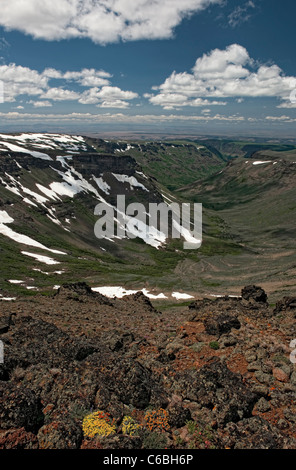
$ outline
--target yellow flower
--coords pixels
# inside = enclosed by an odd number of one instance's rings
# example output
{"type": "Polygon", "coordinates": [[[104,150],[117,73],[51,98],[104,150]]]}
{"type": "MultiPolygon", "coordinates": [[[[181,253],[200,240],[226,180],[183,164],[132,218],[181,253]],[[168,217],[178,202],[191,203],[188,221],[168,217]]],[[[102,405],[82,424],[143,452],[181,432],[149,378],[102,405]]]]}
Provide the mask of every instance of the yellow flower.
{"type": "Polygon", "coordinates": [[[133,436],[141,426],[135,422],[135,421],[133,418],[129,416],[125,416],[122,423],[122,430],[123,434],[127,434],[133,436]]]}
{"type": "Polygon", "coordinates": [[[116,433],[116,427],[113,420],[112,422],[108,414],[101,411],[97,411],[86,416],[83,420],[82,427],[85,438],[86,437],[92,438],[96,436],[108,436],[116,433]]]}

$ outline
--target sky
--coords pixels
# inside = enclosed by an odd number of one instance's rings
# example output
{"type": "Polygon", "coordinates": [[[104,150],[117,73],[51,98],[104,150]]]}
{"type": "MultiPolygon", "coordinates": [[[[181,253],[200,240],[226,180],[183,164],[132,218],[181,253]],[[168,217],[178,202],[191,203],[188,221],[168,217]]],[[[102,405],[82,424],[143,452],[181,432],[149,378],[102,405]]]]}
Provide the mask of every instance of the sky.
{"type": "Polygon", "coordinates": [[[289,0],[38,0],[0,0],[0,130],[4,132],[23,131],[112,132],[119,131],[185,133],[196,135],[227,135],[282,137],[295,137],[296,112],[296,97],[295,26],[296,4],[289,0]]]}

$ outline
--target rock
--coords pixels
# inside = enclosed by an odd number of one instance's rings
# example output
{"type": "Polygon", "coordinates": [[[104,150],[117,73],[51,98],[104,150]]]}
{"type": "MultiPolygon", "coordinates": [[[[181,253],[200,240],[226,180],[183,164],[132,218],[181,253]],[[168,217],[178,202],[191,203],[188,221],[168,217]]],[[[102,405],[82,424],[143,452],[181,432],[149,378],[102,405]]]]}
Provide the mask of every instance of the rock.
{"type": "Polygon", "coordinates": [[[184,437],[182,448],[189,448],[194,444],[185,422],[193,419],[201,431],[209,429],[218,448],[228,447],[242,449],[296,448],[295,435],[296,420],[293,405],[296,381],[295,366],[289,362],[290,340],[296,336],[293,301],[285,313],[266,321],[272,311],[265,302],[227,297],[212,300],[195,301],[195,320],[189,322],[187,310],[158,313],[142,292],[125,299],[112,299],[112,305],[102,303],[84,283],[65,286],[55,297],[39,296],[12,305],[1,303],[4,332],[0,337],[5,347],[5,363],[0,366],[0,448],[97,449],[128,449],[175,447],[180,437],[184,437]],[[153,410],[166,409],[169,426],[168,433],[150,433],[142,428],[137,436],[125,436],[121,433],[123,416],[131,416],[138,423],[143,424],[146,408],[153,410]],[[108,437],[92,439],[83,438],[81,427],[83,417],[95,410],[102,410],[115,420],[116,434],[108,437]],[[215,351],[208,346],[215,339],[223,349],[215,351]],[[8,316],[14,313],[14,319],[8,324],[8,316]]]}
{"type": "Polygon", "coordinates": [[[291,384],[296,385],[296,371],[294,371],[291,375],[290,382],[291,380],[291,384]]]}
{"type": "Polygon", "coordinates": [[[237,339],[234,337],[229,335],[229,336],[224,337],[221,342],[221,347],[228,347],[235,346],[237,343],[237,339]]]}
{"type": "Polygon", "coordinates": [[[288,364],[284,362],[282,363],[275,363],[275,367],[278,367],[290,378],[292,371],[293,373],[294,367],[292,364],[288,364]]]}
{"type": "Polygon", "coordinates": [[[247,369],[248,371],[253,372],[257,371],[261,371],[261,363],[260,361],[256,361],[254,362],[253,362],[249,364],[248,363],[247,369]]]}
{"type": "Polygon", "coordinates": [[[287,421],[286,420],[281,418],[281,419],[278,420],[277,424],[277,428],[281,430],[284,430],[289,428],[289,425],[287,421]]]}
{"type": "Polygon", "coordinates": [[[181,430],[180,435],[180,439],[183,441],[188,442],[190,439],[190,437],[187,427],[185,427],[181,430]]]}
{"type": "Polygon", "coordinates": [[[225,314],[221,314],[217,316],[210,316],[204,320],[204,324],[207,334],[212,335],[217,335],[219,336],[226,333],[230,332],[232,328],[239,329],[241,325],[238,319],[235,315],[225,314]]]}
{"type": "Polygon", "coordinates": [[[17,428],[23,428],[28,432],[35,432],[42,426],[44,418],[42,411],[42,405],[37,395],[32,391],[26,388],[21,387],[19,388],[15,388],[12,383],[0,383],[0,421],[2,429],[17,428]]]}
{"type": "Polygon", "coordinates": [[[296,424],[296,417],[294,411],[293,411],[289,408],[285,408],[284,411],[284,416],[289,422],[294,423],[296,424]]]}
{"type": "Polygon", "coordinates": [[[253,352],[248,352],[245,354],[245,358],[248,363],[255,363],[255,362],[257,359],[257,355],[253,352]]]}
{"type": "Polygon", "coordinates": [[[174,361],[176,357],[174,353],[170,351],[166,351],[164,350],[160,352],[160,354],[155,359],[163,364],[167,364],[172,361],[174,361]]]}
{"type": "Polygon", "coordinates": [[[277,430],[276,428],[260,417],[256,416],[245,419],[236,424],[230,423],[226,426],[225,431],[229,433],[228,439],[223,438],[225,444],[234,449],[281,449],[284,445],[284,439],[277,430]]]}
{"type": "Polygon", "coordinates": [[[262,303],[266,303],[267,301],[267,295],[264,290],[260,287],[254,285],[251,285],[244,287],[241,292],[241,295],[244,300],[257,302],[262,303]]]}
{"type": "Polygon", "coordinates": [[[257,348],[256,355],[257,353],[257,357],[260,361],[260,359],[264,359],[268,354],[266,350],[262,347],[258,347],[260,348],[257,348]]]}
{"type": "Polygon", "coordinates": [[[111,388],[120,401],[127,405],[132,405],[137,408],[143,409],[147,407],[152,399],[152,393],[153,391],[155,400],[166,401],[164,392],[158,382],[153,376],[149,369],[137,361],[129,360],[123,360],[116,365],[108,377],[106,384],[107,388],[111,388]]]}
{"type": "Polygon", "coordinates": [[[116,331],[112,331],[106,335],[103,336],[104,341],[106,344],[111,350],[111,351],[115,352],[119,351],[127,346],[135,340],[133,339],[135,339],[133,334],[128,332],[124,333],[116,331]]]}
{"type": "Polygon", "coordinates": [[[269,374],[265,373],[261,370],[256,370],[254,374],[255,377],[260,383],[268,385],[272,383],[273,379],[273,377],[269,374]]]}
{"type": "Polygon", "coordinates": [[[279,381],[281,382],[285,382],[285,383],[289,382],[289,377],[287,373],[285,372],[280,368],[274,368],[272,372],[274,377],[279,381]]]}
{"type": "Polygon", "coordinates": [[[251,389],[254,393],[258,395],[258,396],[267,397],[269,396],[269,387],[266,385],[261,384],[257,383],[255,383],[251,385],[251,389]]]}
{"type": "Polygon", "coordinates": [[[0,431],[0,449],[12,449],[16,450],[27,449],[38,449],[38,442],[37,438],[34,434],[30,432],[26,432],[25,428],[20,428],[18,429],[11,429],[4,431],[0,431]]]}
{"type": "Polygon", "coordinates": [[[110,399],[110,403],[108,404],[107,411],[115,420],[118,424],[121,422],[124,416],[124,407],[123,403],[120,402],[114,394],[112,394],[110,399]]]}
{"type": "Polygon", "coordinates": [[[105,410],[110,402],[111,398],[111,393],[108,389],[107,387],[100,387],[96,394],[95,398],[95,402],[96,408],[101,410],[105,410]]]}
{"type": "Polygon", "coordinates": [[[113,435],[115,436],[111,436],[100,438],[100,444],[102,449],[137,449],[141,448],[142,441],[141,437],[135,436],[117,435],[113,435]]]}
{"type": "Polygon", "coordinates": [[[175,428],[179,428],[183,427],[186,423],[187,420],[188,422],[191,418],[191,414],[188,408],[184,408],[184,407],[180,405],[176,405],[169,407],[168,408],[168,422],[170,426],[175,428]]]}
{"type": "Polygon", "coordinates": [[[218,360],[214,360],[211,364],[203,366],[199,371],[189,371],[182,373],[176,375],[176,391],[183,396],[183,399],[187,399],[198,402],[203,407],[210,409],[215,409],[215,414],[218,425],[223,427],[226,423],[231,421],[235,422],[245,417],[250,416],[255,403],[257,400],[257,395],[252,392],[243,384],[241,376],[230,371],[226,365],[218,360]]]}
{"type": "Polygon", "coordinates": [[[91,439],[90,438],[84,439],[81,444],[80,449],[86,450],[103,449],[102,445],[99,440],[96,437],[91,439]]]}
{"type": "Polygon", "coordinates": [[[287,296],[282,299],[276,302],[276,305],[273,313],[276,314],[277,314],[283,311],[291,311],[296,313],[296,297],[287,297],[287,296]]]}
{"type": "Polygon", "coordinates": [[[25,368],[33,364],[45,364],[53,368],[59,368],[62,361],[63,362],[71,363],[76,360],[81,361],[99,349],[85,339],[76,338],[72,338],[66,333],[54,325],[46,321],[33,319],[29,316],[23,316],[16,319],[12,330],[14,341],[14,347],[9,345],[5,348],[6,355],[5,366],[12,370],[17,367],[25,368]]]}
{"type": "Polygon", "coordinates": [[[69,300],[81,302],[87,302],[88,298],[92,298],[96,300],[99,304],[104,305],[113,305],[113,302],[107,297],[97,292],[94,292],[88,284],[84,282],[78,282],[76,283],[68,284],[64,284],[58,289],[54,295],[54,299],[60,301],[65,300],[69,300]]]}
{"type": "Polygon", "coordinates": [[[173,355],[175,356],[177,352],[184,348],[184,343],[181,341],[177,339],[173,341],[166,346],[166,350],[169,355],[173,355]]]}
{"type": "Polygon", "coordinates": [[[272,374],[272,372],[273,368],[271,363],[266,362],[262,364],[262,370],[263,372],[268,374],[272,374]]]}
{"type": "Polygon", "coordinates": [[[82,431],[81,427],[77,425],[74,421],[66,421],[54,421],[40,428],[37,435],[38,440],[40,449],[78,449],[82,441],[82,431]]]}
{"type": "Polygon", "coordinates": [[[129,295],[123,297],[122,301],[126,303],[134,303],[145,308],[145,310],[159,314],[161,314],[154,307],[151,302],[149,298],[141,291],[137,292],[137,293],[129,295]]]}
{"type": "Polygon", "coordinates": [[[260,412],[264,413],[270,410],[271,408],[270,404],[266,399],[262,397],[257,403],[257,410],[260,412]]]}
{"type": "Polygon", "coordinates": [[[1,315],[0,318],[0,335],[7,333],[12,325],[14,324],[14,317],[17,315],[14,313],[7,315],[1,315]]]}

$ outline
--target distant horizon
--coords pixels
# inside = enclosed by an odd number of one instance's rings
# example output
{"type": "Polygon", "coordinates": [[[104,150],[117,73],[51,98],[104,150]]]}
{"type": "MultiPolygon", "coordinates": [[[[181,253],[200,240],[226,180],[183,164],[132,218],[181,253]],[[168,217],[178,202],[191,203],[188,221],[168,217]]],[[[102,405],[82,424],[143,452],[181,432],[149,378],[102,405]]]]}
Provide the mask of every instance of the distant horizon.
{"type": "Polygon", "coordinates": [[[0,134],[9,135],[26,133],[33,134],[37,133],[50,134],[56,134],[79,135],[89,137],[114,140],[118,139],[129,140],[155,140],[206,140],[210,139],[225,140],[233,140],[255,142],[277,143],[288,142],[296,145],[296,135],[276,135],[272,133],[272,135],[262,134],[255,135],[239,133],[238,134],[230,133],[212,133],[178,132],[172,130],[155,132],[157,131],[129,130],[116,130],[112,131],[96,130],[81,130],[81,132],[72,129],[41,129],[21,128],[8,131],[2,131],[0,128],[0,134]]]}

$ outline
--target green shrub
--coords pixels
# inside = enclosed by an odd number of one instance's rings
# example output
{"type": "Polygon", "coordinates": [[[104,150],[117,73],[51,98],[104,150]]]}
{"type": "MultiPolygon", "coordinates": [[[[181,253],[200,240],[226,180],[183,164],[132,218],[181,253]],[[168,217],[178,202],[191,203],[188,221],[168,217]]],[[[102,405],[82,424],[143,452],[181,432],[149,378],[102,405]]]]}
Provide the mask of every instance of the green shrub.
{"type": "Polygon", "coordinates": [[[215,441],[213,431],[210,426],[202,426],[195,422],[191,420],[186,422],[186,426],[189,434],[190,434],[190,439],[188,443],[188,448],[193,449],[215,449],[215,441]]]}
{"type": "Polygon", "coordinates": [[[143,448],[146,449],[164,449],[167,445],[167,438],[163,433],[155,432],[147,432],[143,440],[143,448]]]}
{"type": "Polygon", "coordinates": [[[220,348],[219,343],[217,341],[213,341],[209,343],[209,345],[212,349],[217,350],[220,348]]]}

